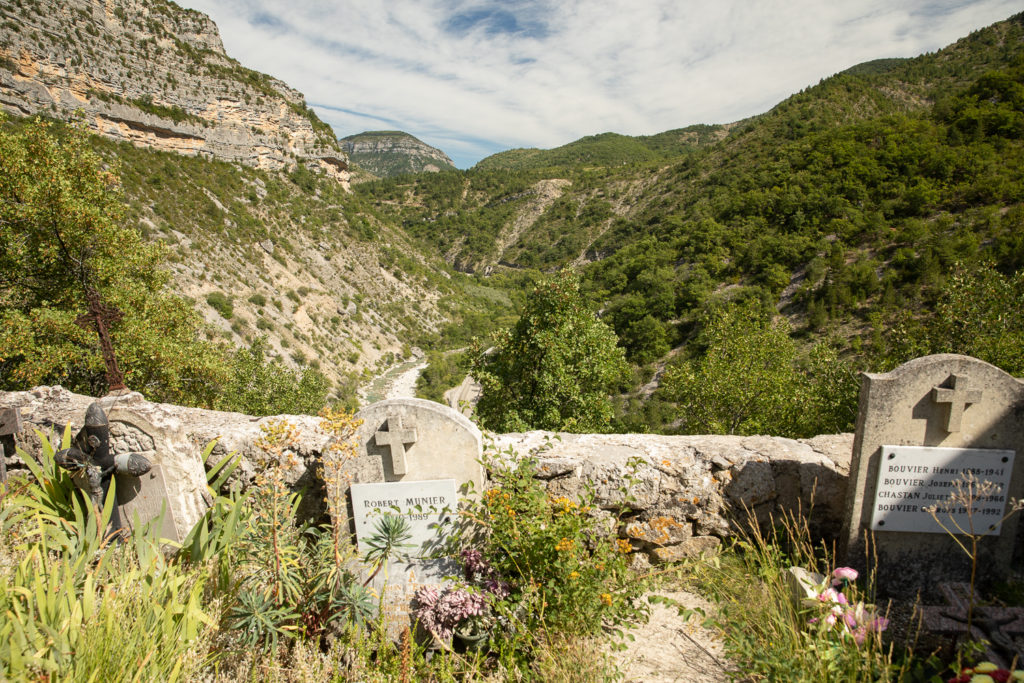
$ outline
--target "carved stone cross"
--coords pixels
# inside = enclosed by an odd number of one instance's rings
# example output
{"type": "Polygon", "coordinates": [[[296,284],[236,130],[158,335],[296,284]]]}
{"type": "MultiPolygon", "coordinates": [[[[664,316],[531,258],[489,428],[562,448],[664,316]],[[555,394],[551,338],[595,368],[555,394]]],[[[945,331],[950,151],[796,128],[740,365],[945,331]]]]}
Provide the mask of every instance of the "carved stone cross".
{"type": "Polygon", "coordinates": [[[107,382],[111,391],[121,390],[125,388],[123,375],[118,367],[107,325],[120,320],[123,316],[122,312],[116,308],[103,303],[98,292],[94,288],[88,287],[86,293],[86,297],[88,304],[88,313],[80,316],[75,321],[77,325],[86,329],[95,329],[99,337],[102,354],[106,369],[107,382]]]}
{"type": "MultiPolygon", "coordinates": [[[[1015,656],[1019,661],[1024,661],[1024,653],[1015,646],[1014,637],[1024,635],[1024,608],[981,606],[974,608],[970,637],[979,642],[986,641],[986,659],[1007,668],[1015,656]]],[[[950,582],[939,584],[939,590],[948,604],[946,607],[932,606],[920,608],[925,628],[933,632],[948,635],[965,635],[970,591],[968,583],[950,582]]]]}
{"type": "Polygon", "coordinates": [[[15,440],[14,435],[18,433],[22,430],[22,424],[20,410],[16,408],[8,408],[0,411],[0,481],[6,481],[7,475],[5,457],[13,456],[15,452],[15,440]]]}
{"type": "Polygon", "coordinates": [[[952,374],[951,388],[937,386],[932,389],[932,401],[939,404],[948,404],[948,411],[945,429],[951,433],[960,431],[962,417],[967,405],[980,402],[982,397],[982,390],[968,389],[968,378],[964,376],[952,374]]]}
{"type": "Polygon", "coordinates": [[[407,473],[405,454],[406,456],[406,444],[413,444],[417,439],[416,427],[403,427],[402,416],[388,416],[387,421],[387,431],[376,431],[375,440],[379,446],[390,446],[392,469],[395,474],[403,474],[407,473]]]}

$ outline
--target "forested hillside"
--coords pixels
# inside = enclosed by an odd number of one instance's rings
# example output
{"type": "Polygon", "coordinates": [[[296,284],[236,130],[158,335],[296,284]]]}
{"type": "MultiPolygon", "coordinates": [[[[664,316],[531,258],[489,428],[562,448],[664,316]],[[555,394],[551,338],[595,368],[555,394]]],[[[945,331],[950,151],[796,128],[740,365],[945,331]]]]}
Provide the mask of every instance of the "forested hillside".
{"type": "MultiPolygon", "coordinates": [[[[796,435],[849,429],[855,409],[857,369],[882,370],[915,355],[940,351],[967,352],[1024,375],[1024,276],[1024,15],[1019,15],[916,59],[882,59],[853,67],[789,98],[763,115],[739,122],[686,127],[651,136],[593,135],[552,150],[511,150],[483,160],[472,170],[409,174],[357,184],[351,191],[313,156],[277,169],[262,169],[91,139],[97,202],[111,210],[105,219],[162,244],[149,264],[166,272],[178,308],[198,314],[183,317],[176,331],[196,337],[201,353],[174,352],[175,358],[213,359],[193,385],[161,366],[145,344],[161,338],[151,329],[129,345],[138,375],[168,375],[152,382],[151,396],[260,411],[274,410],[264,395],[233,396],[227,378],[263,373],[269,361],[279,387],[306,377],[324,389],[309,394],[351,403],[355,384],[420,347],[431,354],[423,394],[436,398],[472,366],[487,374],[489,333],[514,324],[516,312],[544,306],[527,295],[541,275],[569,267],[581,273],[578,285],[546,285],[572,294],[574,315],[589,307],[613,336],[633,371],[611,373],[619,399],[617,415],[600,423],[619,430],[766,432],[796,435]],[[442,354],[470,346],[477,355],[442,354]]],[[[103,389],[103,372],[94,341],[73,325],[84,301],[70,299],[54,318],[50,300],[7,284],[0,294],[5,327],[0,379],[5,389],[57,381],[84,392],[103,389]]],[[[80,139],[60,126],[33,138],[22,119],[4,124],[6,192],[43,187],[26,149],[48,137],[80,139]]],[[[16,275],[31,264],[31,249],[0,252],[16,275]]],[[[123,330],[146,302],[124,300],[123,330]]],[[[161,278],[142,268],[139,281],[153,291],[161,278]]],[[[525,344],[537,344],[525,323],[518,326],[525,344]]],[[[589,424],[584,416],[572,416],[562,424],[589,424]]]]}
{"type": "MultiPolygon", "coordinates": [[[[111,329],[128,385],[154,399],[264,413],[318,410],[325,399],[353,404],[356,384],[411,353],[412,346],[431,348],[444,330],[454,342],[482,331],[512,305],[508,295],[454,273],[439,257],[416,247],[406,235],[331,177],[298,163],[291,172],[277,172],[145,149],[82,134],[63,124],[40,124],[21,119],[0,124],[1,207],[12,214],[0,221],[0,260],[7,275],[0,280],[0,389],[22,389],[39,384],[56,384],[98,396],[107,389],[96,338],[73,323],[85,307],[73,290],[41,298],[26,277],[35,270],[34,244],[47,244],[46,238],[24,230],[39,224],[35,217],[70,210],[69,225],[76,224],[76,202],[86,201],[109,222],[157,247],[144,267],[130,266],[127,254],[114,252],[100,260],[113,274],[97,285],[125,314],[111,329]],[[317,386],[307,403],[275,402],[267,383],[296,384],[303,375],[317,386]],[[146,298],[125,299],[137,269],[143,281],[167,282],[158,289],[170,296],[158,311],[146,298]],[[99,172],[106,178],[86,199],[78,198],[90,185],[72,179],[99,172]],[[48,192],[47,177],[61,190],[48,192]]],[[[65,256],[50,263],[51,268],[69,265],[65,256]]]]}
{"type": "MultiPolygon", "coordinates": [[[[479,272],[501,267],[552,270],[568,265],[583,266],[585,290],[639,369],[634,381],[644,383],[673,347],[675,362],[695,373],[711,348],[710,329],[722,331],[722,305],[747,300],[784,314],[788,338],[797,340],[794,367],[806,374],[814,341],[819,359],[830,349],[848,372],[861,367],[880,368],[927,350],[981,351],[986,342],[952,341],[934,331],[966,316],[984,321],[976,336],[1014,331],[1021,318],[1005,297],[1021,284],[1011,278],[1024,263],[1024,15],[1017,15],[935,53],[908,60],[881,60],[850,69],[788,99],[764,115],[724,128],[711,128],[691,145],[652,149],[650,140],[598,135],[549,152],[517,150],[483,161],[473,171],[366,184],[357,192],[419,239],[437,247],[456,268],[479,272]]],[[[654,383],[631,403],[620,427],[687,428],[678,418],[683,394],[663,387],[647,402],[654,383]]],[[[749,312],[745,323],[766,334],[773,326],[749,312]]],[[[851,413],[847,398],[833,397],[834,415],[851,413]]],[[[1012,372],[1024,371],[1016,356],[996,359],[1012,372]]]]}

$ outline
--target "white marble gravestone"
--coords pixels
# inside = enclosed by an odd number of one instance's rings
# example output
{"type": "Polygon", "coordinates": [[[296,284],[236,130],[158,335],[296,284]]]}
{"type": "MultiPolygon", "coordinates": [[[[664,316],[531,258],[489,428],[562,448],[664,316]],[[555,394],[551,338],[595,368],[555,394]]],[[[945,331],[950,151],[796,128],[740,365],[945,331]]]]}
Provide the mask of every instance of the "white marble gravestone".
{"type": "Polygon", "coordinates": [[[408,523],[411,536],[409,554],[418,557],[430,556],[438,536],[457,513],[458,505],[457,482],[453,479],[353,484],[350,491],[355,530],[360,552],[366,552],[365,539],[376,532],[376,526],[383,515],[399,515],[408,523]]]}
{"type": "Polygon", "coordinates": [[[881,595],[933,593],[940,581],[965,580],[970,570],[969,559],[924,508],[939,504],[940,518],[952,529],[954,521],[966,524],[966,509],[952,509],[946,503],[954,483],[967,473],[1001,486],[1000,491],[979,502],[972,514],[976,532],[985,536],[981,542],[982,580],[1005,576],[1014,562],[1024,561],[1024,549],[1017,515],[1000,525],[992,524],[1003,516],[1008,499],[1024,497],[1024,466],[1014,458],[1024,443],[1024,383],[990,364],[967,356],[944,354],[915,359],[885,374],[863,374],[841,549],[845,562],[863,570],[877,565],[876,583],[881,595]]]}
{"type": "MultiPolygon", "coordinates": [[[[465,416],[444,405],[426,399],[388,399],[366,407],[355,416],[363,422],[356,432],[357,456],[334,461],[342,486],[328,490],[328,494],[345,496],[333,509],[349,511],[347,519],[334,521],[349,526],[361,548],[380,514],[397,514],[405,517],[413,528],[412,548],[406,549],[407,557],[389,564],[386,577],[381,571],[371,585],[384,593],[384,605],[390,635],[396,639],[410,621],[412,596],[420,585],[440,583],[458,569],[455,561],[439,552],[457,519],[458,499],[479,496],[484,486],[481,432],[465,416]]],[[[329,451],[327,459],[339,457],[329,451]]]]}

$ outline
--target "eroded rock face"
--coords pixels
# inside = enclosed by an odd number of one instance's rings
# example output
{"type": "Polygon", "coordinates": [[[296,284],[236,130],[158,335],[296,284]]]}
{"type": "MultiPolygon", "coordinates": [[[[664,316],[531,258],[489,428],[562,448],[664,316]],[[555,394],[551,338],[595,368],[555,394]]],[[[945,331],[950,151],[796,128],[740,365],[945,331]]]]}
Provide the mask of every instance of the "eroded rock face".
{"type": "MultiPolygon", "coordinates": [[[[761,521],[797,511],[808,517],[813,536],[830,540],[838,537],[842,524],[853,435],[828,435],[802,440],[769,437],[554,434],[546,431],[486,436],[484,450],[508,462],[531,454],[538,458],[539,477],[552,497],[580,498],[590,486],[610,530],[633,545],[638,563],[674,561],[714,550],[752,513],[761,521]]],[[[268,456],[257,444],[264,424],[284,419],[298,430],[298,436],[283,455],[289,485],[306,492],[302,514],[306,519],[326,520],[325,491],[319,470],[332,438],[321,428],[321,419],[310,416],[284,416],[256,418],[241,414],[149,403],[137,392],[106,400],[112,407],[158,416],[162,422],[175,421],[182,436],[173,443],[191,458],[197,458],[208,442],[218,438],[209,466],[235,451],[240,455],[241,466],[235,476],[237,485],[246,487],[268,456]]],[[[27,392],[0,392],[0,408],[19,407],[25,428],[17,437],[20,447],[36,453],[39,445],[32,429],[58,435],[69,420],[77,420],[94,399],[72,393],[60,387],[39,387],[27,392]]]]}
{"type": "Polygon", "coordinates": [[[226,55],[216,26],[207,15],[161,0],[40,0],[21,6],[14,15],[4,11],[0,29],[0,108],[19,115],[40,114],[70,120],[80,111],[85,124],[102,135],[138,145],[192,156],[199,155],[272,170],[293,166],[299,158],[347,183],[347,159],[330,129],[309,111],[301,94],[277,79],[245,68],[226,55]]]}

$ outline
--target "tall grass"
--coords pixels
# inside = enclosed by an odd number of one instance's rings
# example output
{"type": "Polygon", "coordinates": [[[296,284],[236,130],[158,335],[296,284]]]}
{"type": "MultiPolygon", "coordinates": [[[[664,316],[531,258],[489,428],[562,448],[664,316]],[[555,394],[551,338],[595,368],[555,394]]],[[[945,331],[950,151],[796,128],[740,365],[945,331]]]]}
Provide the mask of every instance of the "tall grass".
{"type": "MultiPolygon", "coordinates": [[[[786,514],[766,533],[750,513],[746,526],[731,546],[719,556],[691,565],[691,578],[702,592],[717,603],[717,613],[711,622],[722,634],[726,653],[737,668],[737,679],[817,683],[822,682],[882,682],[903,680],[907,670],[904,658],[894,655],[894,646],[884,640],[882,633],[872,632],[861,643],[837,630],[810,623],[818,614],[798,603],[787,578],[789,566],[799,566],[827,576],[835,566],[833,549],[813,542],[806,519],[797,514],[786,514]]],[[[845,591],[851,602],[862,601],[871,588],[871,576],[863,587],[851,586],[845,591]]]]}

